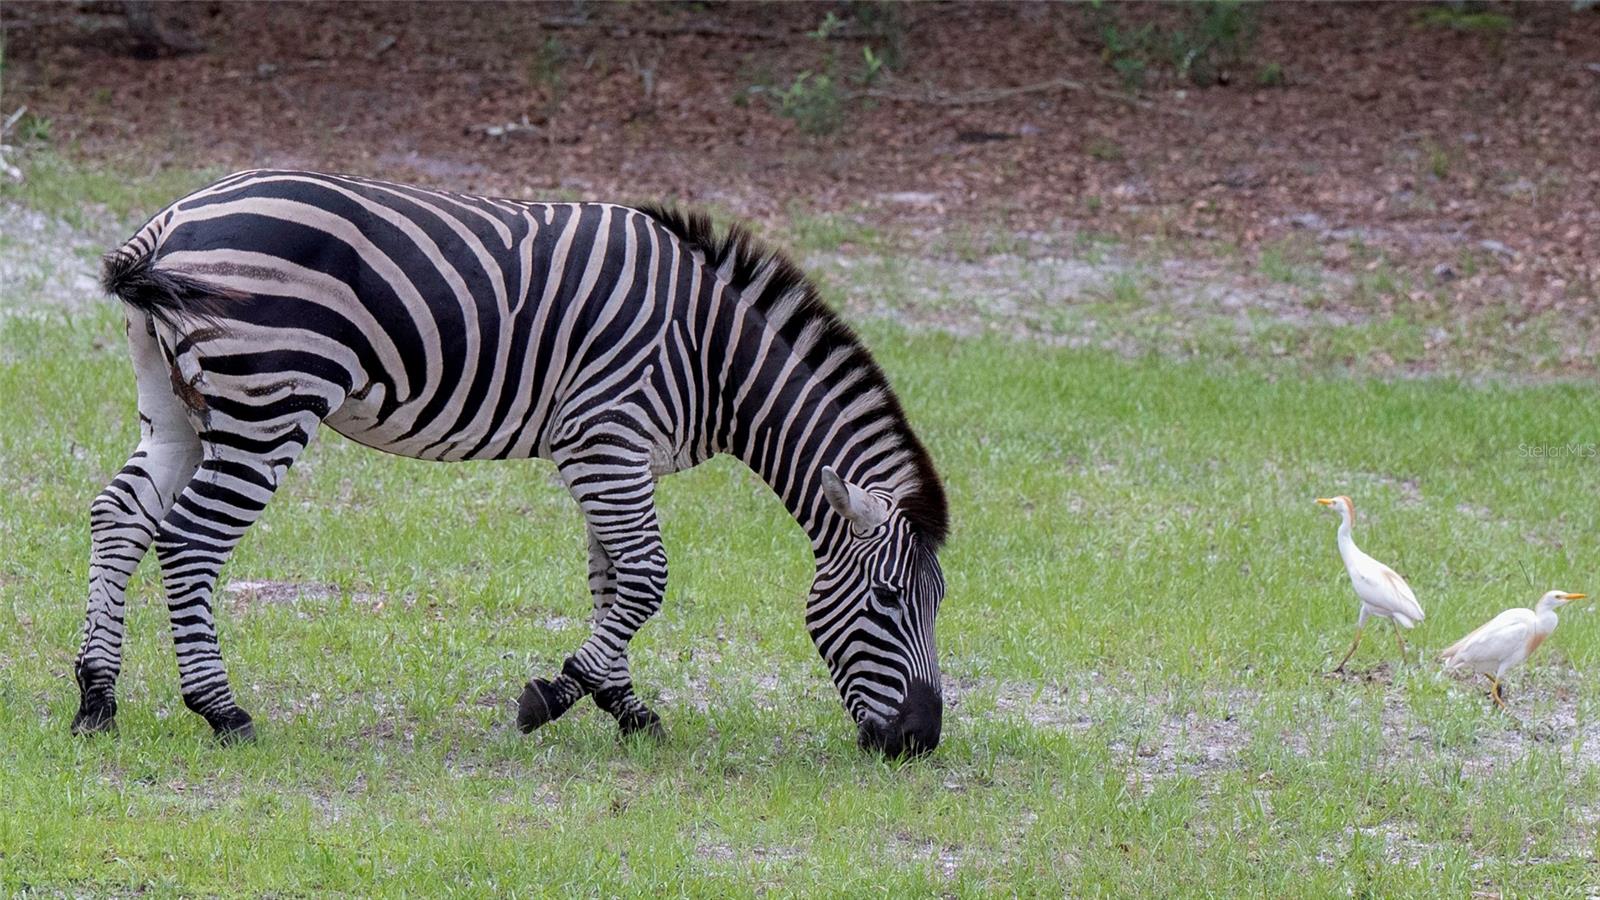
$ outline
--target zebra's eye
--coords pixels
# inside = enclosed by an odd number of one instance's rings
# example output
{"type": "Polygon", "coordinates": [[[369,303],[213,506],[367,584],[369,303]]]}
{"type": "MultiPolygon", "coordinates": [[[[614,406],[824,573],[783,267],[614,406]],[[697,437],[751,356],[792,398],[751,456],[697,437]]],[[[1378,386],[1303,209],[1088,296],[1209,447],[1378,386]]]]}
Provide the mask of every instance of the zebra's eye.
{"type": "Polygon", "coordinates": [[[892,586],[882,583],[875,583],[871,589],[872,598],[875,605],[885,612],[891,614],[897,614],[902,610],[901,592],[892,586]]]}

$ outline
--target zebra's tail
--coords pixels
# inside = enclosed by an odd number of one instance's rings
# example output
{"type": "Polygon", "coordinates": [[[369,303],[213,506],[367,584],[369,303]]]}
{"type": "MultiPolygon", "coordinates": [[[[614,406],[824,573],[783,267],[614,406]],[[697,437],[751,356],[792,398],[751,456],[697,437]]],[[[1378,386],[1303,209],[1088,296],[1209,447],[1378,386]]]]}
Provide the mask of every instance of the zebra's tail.
{"type": "Polygon", "coordinates": [[[101,281],[103,289],[134,309],[144,312],[167,327],[177,330],[184,321],[199,321],[215,324],[220,311],[219,302],[232,296],[234,292],[181,272],[156,268],[154,251],[134,252],[125,246],[108,254],[103,259],[101,281]]]}

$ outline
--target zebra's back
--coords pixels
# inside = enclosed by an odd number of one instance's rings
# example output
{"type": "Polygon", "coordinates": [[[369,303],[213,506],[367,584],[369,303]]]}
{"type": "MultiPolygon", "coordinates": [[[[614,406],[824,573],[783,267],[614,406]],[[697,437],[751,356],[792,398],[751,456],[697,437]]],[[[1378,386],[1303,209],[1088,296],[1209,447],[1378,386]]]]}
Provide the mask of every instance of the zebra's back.
{"type": "Polygon", "coordinates": [[[158,213],[119,253],[152,255],[157,270],[180,273],[216,287],[222,298],[210,306],[212,322],[173,320],[170,346],[192,354],[215,390],[233,389],[255,397],[306,390],[326,399],[325,423],[361,443],[406,455],[439,460],[547,455],[551,437],[574,419],[621,401],[686,361],[663,358],[669,324],[687,316],[688,254],[656,222],[636,210],[609,204],[511,202],[356,178],[298,172],[257,171],[232,175],[158,213]]]}

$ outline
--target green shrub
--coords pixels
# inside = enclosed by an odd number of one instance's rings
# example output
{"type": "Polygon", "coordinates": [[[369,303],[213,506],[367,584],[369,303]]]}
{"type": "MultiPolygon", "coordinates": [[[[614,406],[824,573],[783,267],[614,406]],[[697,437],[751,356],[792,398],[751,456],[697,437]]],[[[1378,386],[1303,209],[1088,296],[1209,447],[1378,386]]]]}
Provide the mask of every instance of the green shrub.
{"type": "MultiPolygon", "coordinates": [[[[1164,26],[1148,23],[1135,27],[1122,22],[1125,7],[1094,3],[1104,57],[1128,89],[1142,87],[1153,70],[1167,71],[1180,80],[1199,86],[1229,83],[1233,72],[1243,69],[1254,47],[1259,28],[1258,3],[1247,0],[1208,0],[1186,6],[1182,25],[1164,26]]],[[[1284,83],[1282,67],[1273,62],[1259,69],[1256,84],[1272,86],[1284,83]]]]}

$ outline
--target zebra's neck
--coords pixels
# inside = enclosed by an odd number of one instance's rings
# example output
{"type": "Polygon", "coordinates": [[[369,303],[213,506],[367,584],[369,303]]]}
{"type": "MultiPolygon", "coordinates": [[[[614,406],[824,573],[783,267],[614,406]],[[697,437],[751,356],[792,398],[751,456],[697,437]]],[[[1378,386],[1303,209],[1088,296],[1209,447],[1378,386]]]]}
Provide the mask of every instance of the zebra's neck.
{"type": "Polygon", "coordinates": [[[937,548],[946,537],[948,511],[938,473],[910,427],[889,382],[852,330],[823,302],[815,287],[784,255],[766,248],[736,226],[718,238],[704,216],[682,216],[661,207],[646,207],[645,212],[685,244],[700,262],[689,331],[698,337],[685,369],[695,369],[704,404],[698,415],[693,457],[726,451],[742,460],[768,483],[810,537],[819,556],[840,522],[821,493],[821,470],[826,465],[855,487],[888,495],[930,548],[937,548]]]}
{"type": "Polygon", "coordinates": [[[732,336],[724,348],[714,347],[708,358],[733,360],[719,386],[717,401],[711,411],[714,450],[734,455],[759,475],[771,488],[821,552],[840,521],[821,493],[821,467],[830,465],[843,478],[860,487],[898,497],[915,487],[916,472],[912,462],[914,441],[881,383],[881,373],[859,366],[866,353],[858,345],[819,355],[806,352],[804,342],[790,343],[765,318],[746,309],[742,329],[725,332],[732,336]]]}

